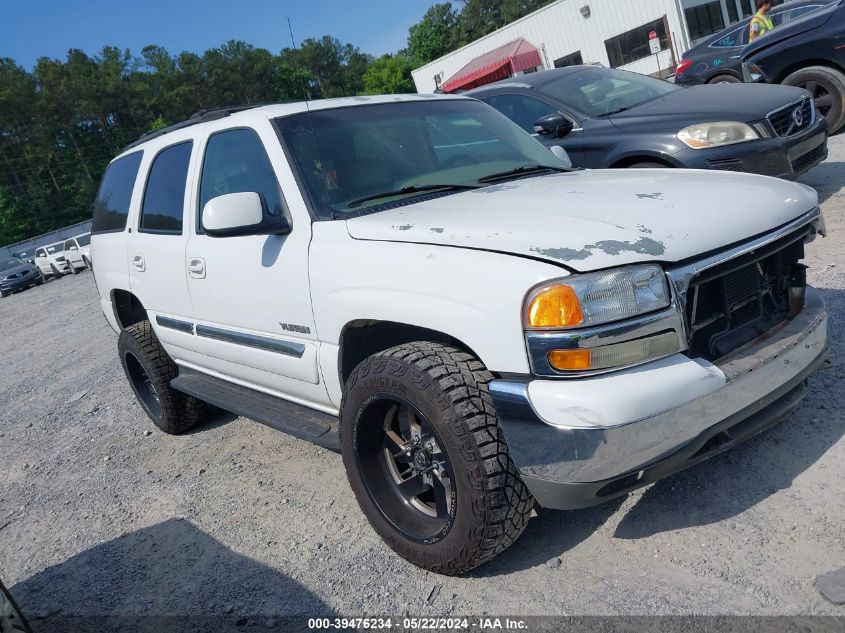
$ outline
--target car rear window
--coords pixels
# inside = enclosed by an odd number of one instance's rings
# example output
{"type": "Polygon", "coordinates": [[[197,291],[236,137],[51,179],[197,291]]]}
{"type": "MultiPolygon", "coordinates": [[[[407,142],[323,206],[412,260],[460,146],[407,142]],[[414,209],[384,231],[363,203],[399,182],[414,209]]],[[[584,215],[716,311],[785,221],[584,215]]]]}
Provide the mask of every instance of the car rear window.
{"type": "Polygon", "coordinates": [[[94,205],[92,228],[92,233],[101,233],[121,231],[125,230],[133,190],[143,152],[139,151],[123,157],[111,163],[104,174],[94,205]]]}

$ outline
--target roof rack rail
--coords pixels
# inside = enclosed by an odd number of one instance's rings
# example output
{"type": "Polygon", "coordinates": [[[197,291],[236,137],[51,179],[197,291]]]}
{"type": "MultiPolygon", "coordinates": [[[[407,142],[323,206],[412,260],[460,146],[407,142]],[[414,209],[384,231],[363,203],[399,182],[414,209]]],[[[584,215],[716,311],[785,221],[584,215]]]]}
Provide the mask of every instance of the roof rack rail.
{"type": "Polygon", "coordinates": [[[144,133],[135,141],[126,146],[123,151],[126,151],[141,144],[164,135],[171,132],[201,123],[217,120],[238,112],[267,105],[266,103],[246,105],[217,107],[199,110],[183,121],[166,127],[156,131],[144,133]]]}

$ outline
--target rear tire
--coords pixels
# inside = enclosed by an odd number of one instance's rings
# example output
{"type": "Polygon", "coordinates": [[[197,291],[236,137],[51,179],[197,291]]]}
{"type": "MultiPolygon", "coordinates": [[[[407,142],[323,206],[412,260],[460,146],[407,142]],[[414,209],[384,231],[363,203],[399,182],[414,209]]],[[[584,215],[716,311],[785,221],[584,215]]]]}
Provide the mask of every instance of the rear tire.
{"type": "Polygon", "coordinates": [[[458,349],[431,342],[414,342],[395,347],[370,357],[357,366],[347,381],[341,406],[341,448],[348,479],[364,514],[377,532],[395,552],[417,566],[440,574],[459,575],[485,562],[507,549],[523,532],[535,503],[511,458],[487,388],[492,376],[478,359],[458,349]]]}
{"type": "Polygon", "coordinates": [[[795,72],[784,79],[783,84],[804,88],[813,94],[817,112],[826,119],[828,126],[828,132],[832,135],[840,129],[845,121],[845,75],[836,69],[820,66],[812,66],[795,72]]]}
{"type": "Polygon", "coordinates": [[[741,83],[741,80],[734,76],[729,74],[723,74],[713,77],[707,84],[713,84],[736,83],[741,83]]]}
{"type": "Polygon", "coordinates": [[[148,319],[123,329],[119,337],[118,348],[120,359],[128,380],[139,403],[158,428],[169,434],[179,434],[195,426],[201,421],[207,405],[202,401],[172,388],[169,382],[178,375],[178,367],[161,346],[148,319]]]}

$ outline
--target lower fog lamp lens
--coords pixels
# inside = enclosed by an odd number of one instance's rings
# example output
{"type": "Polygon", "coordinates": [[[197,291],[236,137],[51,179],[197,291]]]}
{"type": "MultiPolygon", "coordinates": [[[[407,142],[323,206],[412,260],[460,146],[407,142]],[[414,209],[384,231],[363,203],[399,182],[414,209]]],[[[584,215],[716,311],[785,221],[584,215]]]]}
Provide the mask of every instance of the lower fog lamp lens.
{"type": "Polygon", "coordinates": [[[673,330],[656,335],[635,340],[592,348],[585,348],[550,351],[547,356],[549,363],[553,369],[560,371],[576,371],[597,370],[629,366],[661,358],[680,351],[679,337],[673,330]]]}

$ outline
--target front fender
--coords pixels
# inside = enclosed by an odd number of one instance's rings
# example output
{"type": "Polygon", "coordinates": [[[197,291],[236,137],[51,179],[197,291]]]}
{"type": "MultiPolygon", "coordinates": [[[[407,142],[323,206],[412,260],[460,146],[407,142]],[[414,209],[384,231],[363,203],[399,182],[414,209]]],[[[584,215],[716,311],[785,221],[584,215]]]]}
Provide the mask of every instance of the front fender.
{"type": "MultiPolygon", "coordinates": [[[[525,293],[538,282],[568,274],[563,268],[527,258],[480,250],[423,244],[351,239],[343,222],[321,222],[315,224],[309,259],[312,297],[317,333],[321,342],[338,346],[344,325],[355,320],[392,321],[434,330],[458,339],[475,351],[491,372],[529,373],[529,366],[525,347],[521,314],[525,293]]],[[[337,369],[323,367],[324,373],[337,369]]]]}

